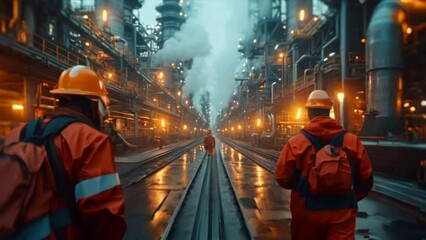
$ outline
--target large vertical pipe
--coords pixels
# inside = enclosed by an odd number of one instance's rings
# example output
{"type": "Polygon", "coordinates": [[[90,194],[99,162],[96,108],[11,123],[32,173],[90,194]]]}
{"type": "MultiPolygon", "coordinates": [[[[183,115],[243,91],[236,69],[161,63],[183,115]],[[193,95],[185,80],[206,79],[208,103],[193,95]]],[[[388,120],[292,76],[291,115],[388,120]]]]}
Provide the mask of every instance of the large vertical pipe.
{"type": "Polygon", "coordinates": [[[124,38],[124,0],[111,0],[107,2],[102,0],[96,0],[95,5],[97,12],[97,20],[98,26],[103,27],[108,27],[104,30],[110,30],[112,34],[117,35],[124,38]],[[107,17],[107,23],[103,22],[102,15],[104,10],[106,10],[108,14],[107,17]]]}
{"type": "Polygon", "coordinates": [[[292,67],[293,65],[292,77],[293,75],[291,82],[291,84],[294,84],[297,80],[297,71],[294,70],[294,66],[297,66],[297,60],[299,56],[298,46],[295,42],[295,44],[293,44],[292,61],[292,67]]]}
{"type": "Polygon", "coordinates": [[[347,25],[348,19],[348,0],[341,0],[340,18],[341,22],[340,27],[340,48],[341,70],[341,90],[345,93],[346,97],[344,97],[340,103],[341,107],[340,108],[341,110],[339,114],[340,116],[340,122],[343,127],[347,129],[348,125],[347,116],[348,118],[347,99],[347,89],[345,89],[345,81],[347,77],[348,60],[347,59],[348,54],[347,47],[348,42],[347,39],[347,31],[349,30],[347,25]]]}
{"type": "Polygon", "coordinates": [[[371,19],[367,32],[367,56],[366,60],[367,82],[367,109],[370,113],[365,122],[361,134],[370,135],[380,135],[385,136],[391,134],[399,134],[403,132],[402,105],[403,73],[403,44],[404,30],[408,25],[409,19],[411,24],[415,24],[426,20],[426,2],[419,0],[406,1],[400,0],[385,0],[378,5],[371,19]]]}
{"type": "Polygon", "coordinates": [[[374,135],[385,136],[391,134],[397,134],[401,133],[403,129],[402,114],[402,92],[403,46],[402,42],[403,38],[402,24],[407,21],[407,9],[397,0],[387,0],[378,5],[373,15],[368,28],[367,35],[366,60],[367,82],[367,111],[370,113],[369,120],[365,122],[371,130],[365,135],[374,135]]]}
{"type": "Polygon", "coordinates": [[[137,111],[135,109],[134,116],[134,136],[137,137],[139,136],[139,115],[137,111]]]}
{"type": "Polygon", "coordinates": [[[127,46],[127,51],[132,57],[136,57],[136,45],[137,45],[136,41],[137,33],[136,28],[133,24],[133,14],[132,12],[133,8],[125,2],[124,9],[124,16],[131,18],[126,20],[131,22],[126,23],[129,25],[124,29],[125,32],[123,37],[127,40],[128,45],[127,46]]]}

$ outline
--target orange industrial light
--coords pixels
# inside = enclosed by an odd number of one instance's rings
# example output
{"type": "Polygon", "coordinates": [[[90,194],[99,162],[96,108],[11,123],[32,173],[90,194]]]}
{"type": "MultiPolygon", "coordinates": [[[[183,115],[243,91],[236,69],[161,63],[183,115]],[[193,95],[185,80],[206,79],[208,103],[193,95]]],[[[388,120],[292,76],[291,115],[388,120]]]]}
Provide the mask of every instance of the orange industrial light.
{"type": "Polygon", "coordinates": [[[24,106],[20,104],[13,104],[12,107],[13,110],[23,110],[24,108],[24,106]]]}
{"type": "Polygon", "coordinates": [[[339,92],[338,94],[337,92],[337,97],[339,102],[342,103],[344,99],[344,93],[343,92],[339,92]]]}
{"type": "Polygon", "coordinates": [[[102,12],[102,20],[105,26],[106,24],[107,26],[108,18],[108,12],[105,8],[102,12]]]}
{"type": "Polygon", "coordinates": [[[299,19],[300,21],[304,21],[306,17],[306,13],[304,9],[301,9],[299,12],[299,19]]]}
{"type": "Polygon", "coordinates": [[[300,120],[301,118],[301,108],[299,107],[298,109],[297,107],[296,120],[300,120]]]}
{"type": "Polygon", "coordinates": [[[257,120],[257,124],[256,124],[259,128],[261,124],[261,119],[259,117],[257,120]]]}
{"type": "Polygon", "coordinates": [[[161,70],[158,74],[158,78],[161,79],[163,79],[164,75],[162,71],[161,70]]]}

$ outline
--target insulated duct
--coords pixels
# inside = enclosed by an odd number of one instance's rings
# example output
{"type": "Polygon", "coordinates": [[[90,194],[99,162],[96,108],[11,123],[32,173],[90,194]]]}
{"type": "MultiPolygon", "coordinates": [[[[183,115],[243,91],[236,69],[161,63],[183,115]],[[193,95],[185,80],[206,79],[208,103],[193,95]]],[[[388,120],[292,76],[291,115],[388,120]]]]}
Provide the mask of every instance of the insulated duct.
{"type": "Polygon", "coordinates": [[[414,19],[419,16],[426,16],[426,2],[415,0],[411,1],[405,0],[385,0],[378,5],[374,12],[367,31],[366,61],[367,81],[366,91],[367,103],[367,117],[360,135],[379,136],[399,135],[403,132],[402,103],[403,77],[403,41],[404,33],[408,26],[408,21],[414,19]]]}

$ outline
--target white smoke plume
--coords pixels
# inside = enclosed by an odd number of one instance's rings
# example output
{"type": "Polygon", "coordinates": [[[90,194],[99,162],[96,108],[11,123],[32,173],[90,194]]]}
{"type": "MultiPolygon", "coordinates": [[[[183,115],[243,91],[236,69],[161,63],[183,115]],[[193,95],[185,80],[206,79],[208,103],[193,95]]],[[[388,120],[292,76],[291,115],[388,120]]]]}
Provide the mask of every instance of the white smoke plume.
{"type": "Polygon", "coordinates": [[[241,54],[237,52],[238,43],[242,32],[247,25],[248,12],[247,7],[247,1],[217,1],[199,0],[195,2],[198,11],[195,17],[203,26],[209,34],[209,41],[212,47],[211,53],[203,59],[199,58],[194,59],[192,69],[188,72],[187,85],[185,88],[186,92],[195,91],[194,103],[198,104],[201,93],[205,90],[210,91],[211,103],[211,119],[213,124],[216,119],[216,115],[222,108],[226,107],[236,87],[235,76],[235,71],[240,62],[240,58],[241,54]],[[192,81],[199,82],[193,85],[198,89],[193,87],[192,81]],[[199,88],[201,82],[204,88],[199,88]]]}
{"type": "Polygon", "coordinates": [[[213,125],[219,110],[227,106],[232,95],[236,88],[235,73],[237,68],[240,64],[241,53],[236,50],[243,30],[247,27],[248,17],[248,3],[244,0],[217,1],[205,0],[195,0],[192,4],[193,13],[182,26],[180,32],[176,32],[174,37],[164,43],[164,48],[155,54],[154,59],[161,63],[168,64],[177,60],[186,60],[193,59],[192,68],[185,70],[186,82],[183,88],[183,94],[185,98],[190,93],[194,93],[194,104],[196,109],[200,110],[199,101],[202,93],[206,90],[210,92],[211,102],[211,120],[213,125]]]}
{"type": "Polygon", "coordinates": [[[178,60],[183,61],[189,60],[196,57],[205,56],[209,54],[212,47],[209,42],[208,35],[206,31],[200,23],[194,19],[189,18],[181,27],[180,31],[175,33],[173,37],[167,40],[164,44],[163,48],[156,52],[153,58],[154,62],[169,64],[178,60]]]}

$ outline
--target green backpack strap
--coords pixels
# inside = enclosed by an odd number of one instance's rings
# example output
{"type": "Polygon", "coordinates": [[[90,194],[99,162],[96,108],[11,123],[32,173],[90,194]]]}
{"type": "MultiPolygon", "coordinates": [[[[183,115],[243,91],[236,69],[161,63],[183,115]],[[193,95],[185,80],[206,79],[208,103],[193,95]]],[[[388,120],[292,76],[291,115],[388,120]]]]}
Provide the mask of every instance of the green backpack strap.
{"type": "Polygon", "coordinates": [[[20,141],[25,142],[32,142],[36,144],[41,145],[40,140],[36,140],[37,136],[40,135],[41,128],[42,124],[43,121],[41,117],[36,119],[35,119],[28,122],[21,132],[20,137],[20,141]]]}
{"type": "Polygon", "coordinates": [[[70,124],[74,122],[83,122],[83,120],[79,118],[70,116],[60,116],[52,119],[49,122],[43,129],[42,133],[40,137],[42,138],[46,138],[50,136],[53,136],[60,132],[66,127],[70,124]]]}
{"type": "Polygon", "coordinates": [[[40,118],[30,121],[26,126],[21,133],[21,141],[33,142],[34,143],[40,145],[44,144],[48,160],[55,178],[56,184],[56,192],[57,196],[68,200],[71,211],[70,211],[72,218],[78,221],[77,208],[74,192],[68,179],[68,175],[59,156],[53,138],[65,128],[72,123],[77,122],[86,122],[82,119],[71,116],[59,116],[51,119],[46,126],[42,127],[43,119],[40,118]]]}
{"type": "Polygon", "coordinates": [[[24,142],[32,142],[38,145],[44,144],[49,136],[54,136],[60,132],[66,127],[70,124],[74,122],[86,122],[79,118],[71,116],[59,116],[53,118],[48,122],[46,126],[42,127],[43,123],[43,119],[41,117],[36,119],[32,120],[26,125],[21,133],[20,140],[24,142]]]}

